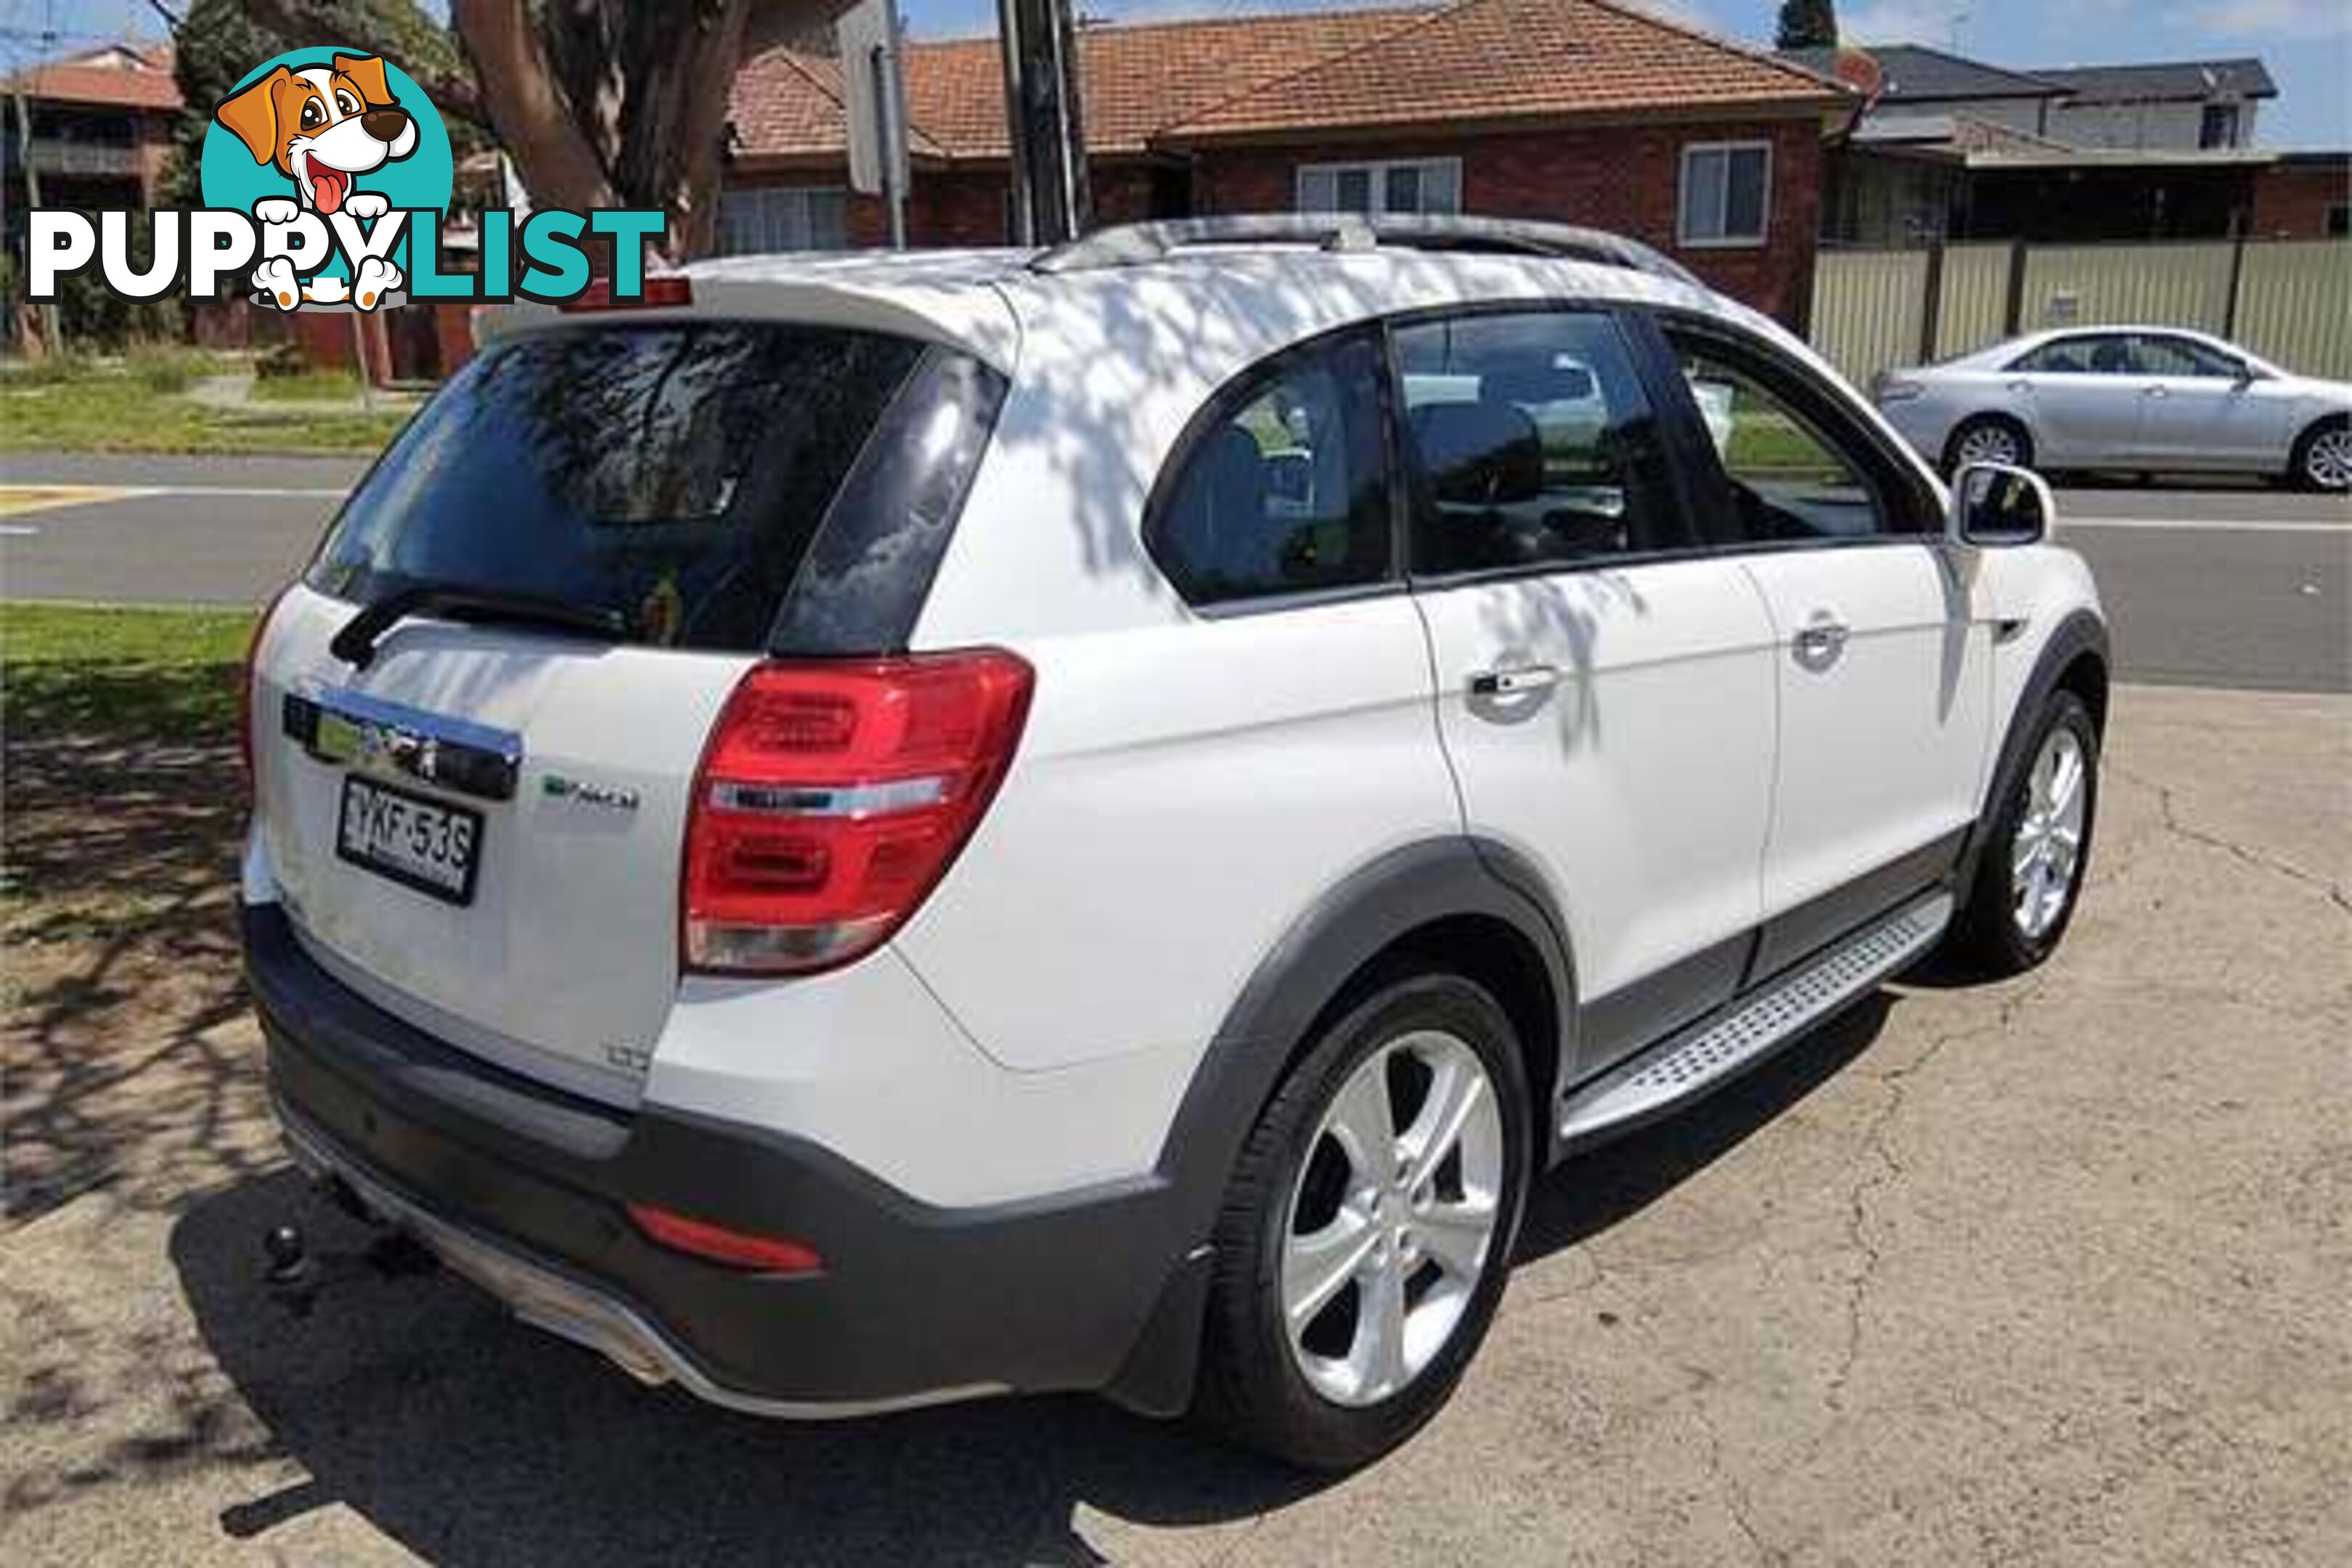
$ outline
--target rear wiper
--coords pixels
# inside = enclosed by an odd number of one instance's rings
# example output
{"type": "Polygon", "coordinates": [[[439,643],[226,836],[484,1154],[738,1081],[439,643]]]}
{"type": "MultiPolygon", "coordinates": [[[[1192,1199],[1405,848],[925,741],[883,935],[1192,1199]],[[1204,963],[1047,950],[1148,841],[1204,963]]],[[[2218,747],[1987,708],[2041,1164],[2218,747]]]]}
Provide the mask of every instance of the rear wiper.
{"type": "Polygon", "coordinates": [[[607,608],[583,606],[551,599],[454,585],[416,584],[394,591],[368,603],[334,635],[329,651],[355,668],[364,669],[372,663],[381,635],[409,616],[426,614],[466,622],[503,622],[618,639],[627,635],[627,620],[621,612],[607,608]]]}

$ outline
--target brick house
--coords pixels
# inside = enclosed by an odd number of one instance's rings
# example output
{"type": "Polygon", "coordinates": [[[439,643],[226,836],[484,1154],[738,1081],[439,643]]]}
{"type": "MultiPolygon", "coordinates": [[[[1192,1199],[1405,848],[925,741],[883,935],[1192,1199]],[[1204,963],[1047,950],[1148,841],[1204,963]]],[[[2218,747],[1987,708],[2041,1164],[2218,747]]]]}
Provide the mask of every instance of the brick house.
{"type": "MultiPolygon", "coordinates": [[[[11,255],[22,256],[26,240],[24,212],[28,193],[37,188],[42,205],[93,210],[113,207],[144,209],[155,202],[173,151],[174,125],[181,104],[170,48],[122,45],[93,49],[40,65],[0,83],[0,240],[11,255]]],[[[33,319],[13,290],[0,305],[0,345],[30,347],[33,319]]]]}
{"type": "MultiPolygon", "coordinates": [[[[1860,100],[1821,76],[1612,0],[1451,0],[1451,4],[1084,28],[1079,42],[1096,223],[1230,212],[1328,210],[1471,213],[1573,222],[1625,232],[1677,256],[1712,283],[1787,320],[1799,321],[1807,302],[1820,211],[1823,138],[1844,130],[1860,100]]],[[[721,206],[721,248],[746,251],[882,244],[887,220],[880,201],[846,192],[845,95],[836,61],[785,47],[761,55],[739,74],[732,95],[733,151],[721,206]]],[[[1010,231],[1009,168],[998,44],[979,38],[910,44],[907,52],[911,184],[908,235],[914,245],[1003,245],[1010,231]]]]}

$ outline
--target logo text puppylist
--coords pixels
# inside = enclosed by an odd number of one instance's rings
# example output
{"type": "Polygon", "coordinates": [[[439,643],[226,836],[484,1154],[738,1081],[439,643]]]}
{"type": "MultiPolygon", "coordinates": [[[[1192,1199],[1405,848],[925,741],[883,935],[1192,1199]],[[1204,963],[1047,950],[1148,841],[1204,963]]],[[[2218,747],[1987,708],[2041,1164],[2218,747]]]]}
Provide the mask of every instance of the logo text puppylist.
{"type": "Polygon", "coordinates": [[[281,310],[373,310],[417,300],[561,303],[579,298],[592,284],[585,239],[610,246],[610,297],[622,301],[642,297],[645,246],[664,233],[665,216],[654,210],[535,211],[519,224],[510,210],[490,207],[479,214],[478,272],[452,268],[445,244],[455,164],[440,114],[410,77],[389,60],[343,48],[291,50],[255,68],[215,107],[201,153],[201,207],[152,210],[143,256],[132,246],[134,212],[37,209],[28,213],[27,299],[54,303],[63,280],[95,268],[104,287],[123,300],[152,300],[173,293],[205,301],[245,292],[256,305],[281,310]]]}

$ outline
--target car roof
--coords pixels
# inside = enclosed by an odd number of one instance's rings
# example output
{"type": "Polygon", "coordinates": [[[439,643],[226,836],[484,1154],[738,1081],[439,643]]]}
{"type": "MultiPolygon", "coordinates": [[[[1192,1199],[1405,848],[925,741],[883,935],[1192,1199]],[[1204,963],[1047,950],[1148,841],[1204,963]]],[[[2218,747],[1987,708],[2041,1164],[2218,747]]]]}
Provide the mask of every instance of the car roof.
{"type": "MultiPolygon", "coordinates": [[[[1304,242],[1238,242],[1189,246],[1147,260],[1047,273],[1032,266],[1043,252],[1012,249],[796,253],[699,260],[678,270],[694,292],[686,310],[628,309],[625,320],[647,322],[679,314],[811,321],[901,333],[961,348],[1011,374],[1020,361],[1024,338],[1064,336],[1092,340],[1168,331],[1186,341],[1188,364],[1216,380],[1293,342],[1361,320],[1419,310],[1496,302],[1573,300],[1659,304],[1740,320],[1756,329],[1783,335],[1767,318],[1701,287],[1630,267],[1560,258],[1388,247],[1339,252],[1304,242]],[[1212,318],[1218,329],[1202,339],[1197,328],[1212,318]]],[[[612,321],[624,312],[565,312],[544,305],[517,305],[485,313],[484,341],[510,331],[612,321]]]]}

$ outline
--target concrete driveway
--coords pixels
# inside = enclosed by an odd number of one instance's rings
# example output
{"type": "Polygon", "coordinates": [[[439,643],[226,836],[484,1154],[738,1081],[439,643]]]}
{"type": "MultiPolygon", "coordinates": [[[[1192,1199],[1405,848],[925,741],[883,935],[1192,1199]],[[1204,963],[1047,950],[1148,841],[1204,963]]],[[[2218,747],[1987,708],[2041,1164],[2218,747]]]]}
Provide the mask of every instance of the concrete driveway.
{"type": "MultiPolygon", "coordinates": [[[[873,1563],[2334,1563],[2352,1548],[2352,699],[2137,689],[2118,693],[2092,888],[2063,953],[2033,977],[1988,989],[1900,985],[1690,1117],[1570,1164],[1543,1185],[1496,1331],[1451,1409],[1412,1446],[1359,1478],[1316,1486],[1081,1400],[1001,1403],[824,1429],[762,1425],[635,1387],[587,1355],[515,1324],[450,1279],[384,1279],[356,1264],[310,1319],[285,1318],[256,1284],[257,1232],[293,1215],[353,1260],[361,1238],[270,1158],[244,1022],[190,1033],[205,1093],[134,1101],[110,1179],[0,1238],[0,1371],[8,1409],[0,1555],[12,1563],[423,1561],[478,1565],[729,1562],[873,1563]]],[[[122,1085],[76,1084],[84,1114],[122,1085]]]]}

